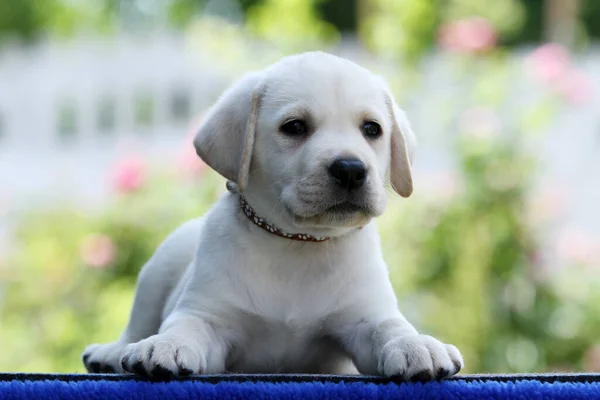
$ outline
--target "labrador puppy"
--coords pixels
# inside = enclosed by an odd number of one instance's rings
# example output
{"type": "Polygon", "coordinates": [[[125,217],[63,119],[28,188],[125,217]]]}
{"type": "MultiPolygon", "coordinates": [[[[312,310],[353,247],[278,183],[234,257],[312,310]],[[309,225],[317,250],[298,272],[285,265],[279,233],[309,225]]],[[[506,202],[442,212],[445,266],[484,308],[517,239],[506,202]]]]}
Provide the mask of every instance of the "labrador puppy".
{"type": "Polygon", "coordinates": [[[229,190],[204,217],[184,223],[165,240],[140,272],[130,321],[119,339],[113,343],[89,346],[81,356],[89,372],[128,372],[160,378],[193,374],[238,373],[285,373],[370,374],[419,380],[440,379],[455,375],[464,365],[458,349],[419,332],[401,315],[382,254],[374,220],[386,207],[386,182],[402,197],[409,197],[413,189],[411,170],[415,139],[405,115],[398,107],[384,81],[351,61],[321,52],[311,52],[287,57],[261,72],[249,73],[225,92],[207,116],[194,141],[198,155],[228,181],[229,190]]]}

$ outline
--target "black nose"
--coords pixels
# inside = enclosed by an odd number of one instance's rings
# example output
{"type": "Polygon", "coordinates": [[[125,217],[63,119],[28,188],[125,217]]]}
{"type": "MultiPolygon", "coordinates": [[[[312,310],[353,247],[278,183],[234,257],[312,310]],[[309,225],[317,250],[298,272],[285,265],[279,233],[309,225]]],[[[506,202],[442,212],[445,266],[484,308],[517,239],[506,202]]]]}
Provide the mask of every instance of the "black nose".
{"type": "Polygon", "coordinates": [[[336,182],[339,186],[348,190],[352,190],[361,187],[365,180],[367,173],[366,167],[363,162],[357,159],[336,159],[329,167],[329,172],[331,176],[335,178],[336,182]]]}

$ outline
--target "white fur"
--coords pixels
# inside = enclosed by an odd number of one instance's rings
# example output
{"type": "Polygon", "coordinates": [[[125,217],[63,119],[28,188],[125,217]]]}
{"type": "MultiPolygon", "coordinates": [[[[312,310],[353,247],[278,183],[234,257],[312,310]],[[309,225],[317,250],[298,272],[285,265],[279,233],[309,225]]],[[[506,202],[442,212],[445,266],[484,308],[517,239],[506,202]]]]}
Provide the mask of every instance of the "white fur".
{"type": "Polygon", "coordinates": [[[323,243],[298,242],[275,236],[252,224],[241,211],[237,194],[226,193],[204,217],[187,222],[166,239],[140,273],[131,318],[125,331],[115,343],[88,346],[83,356],[87,369],[94,372],[132,372],[154,376],[231,372],[252,373],[359,373],[422,379],[449,377],[459,371],[463,363],[458,349],[417,332],[400,312],[382,254],[374,219],[383,213],[386,202],[385,183],[389,174],[392,187],[406,198],[412,191],[411,169],[415,141],[410,126],[382,80],[350,61],[318,52],[291,56],[260,72],[249,74],[225,93],[208,115],[195,141],[199,155],[218,172],[237,183],[247,200],[261,217],[288,232],[332,237],[323,243]],[[362,160],[369,172],[362,189],[351,193],[336,186],[326,170],[336,157],[353,157],[362,160]],[[307,137],[291,137],[279,131],[281,125],[293,118],[303,118],[310,127],[307,137]],[[383,135],[377,140],[366,139],[360,128],[367,119],[381,124],[383,135]],[[336,206],[351,203],[360,210],[348,211],[336,206]]]}

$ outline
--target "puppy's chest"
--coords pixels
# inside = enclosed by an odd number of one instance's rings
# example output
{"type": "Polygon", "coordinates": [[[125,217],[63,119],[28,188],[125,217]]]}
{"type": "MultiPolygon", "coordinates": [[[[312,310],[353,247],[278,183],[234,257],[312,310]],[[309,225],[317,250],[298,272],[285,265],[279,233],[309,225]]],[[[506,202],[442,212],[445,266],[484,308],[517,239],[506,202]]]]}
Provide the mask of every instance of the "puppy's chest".
{"type": "Polygon", "coordinates": [[[347,275],[342,274],[338,271],[330,270],[328,266],[314,265],[274,264],[257,274],[249,274],[238,281],[238,306],[246,312],[261,317],[268,321],[276,321],[290,327],[304,326],[308,328],[310,324],[315,324],[339,307],[341,301],[345,298],[344,294],[350,290],[351,282],[347,275]]]}
{"type": "Polygon", "coordinates": [[[254,373],[269,372],[290,373],[315,372],[320,359],[334,353],[337,348],[333,342],[324,336],[316,324],[298,325],[267,320],[254,316],[246,319],[241,337],[229,356],[227,365],[228,371],[254,373]]]}
{"type": "MultiPolygon", "coordinates": [[[[327,327],[333,317],[353,301],[353,295],[360,280],[350,261],[332,252],[328,254],[304,251],[299,253],[270,251],[246,256],[243,270],[230,277],[235,283],[231,292],[235,294],[236,324],[238,331],[238,342],[228,362],[231,371],[241,372],[313,372],[323,356],[327,360],[331,355],[339,353],[339,345],[331,340],[327,327]]],[[[356,257],[351,262],[357,262],[356,257]]]]}

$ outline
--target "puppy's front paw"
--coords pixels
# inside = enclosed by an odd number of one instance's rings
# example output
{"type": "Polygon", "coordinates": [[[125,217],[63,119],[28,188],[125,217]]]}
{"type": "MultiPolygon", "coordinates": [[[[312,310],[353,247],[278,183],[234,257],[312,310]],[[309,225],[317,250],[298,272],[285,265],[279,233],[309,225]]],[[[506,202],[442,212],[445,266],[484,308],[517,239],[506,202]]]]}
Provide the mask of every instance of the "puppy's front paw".
{"type": "Polygon", "coordinates": [[[140,375],[158,378],[167,378],[175,376],[183,376],[202,373],[206,370],[206,361],[203,353],[193,345],[180,338],[171,336],[167,334],[158,334],[134,344],[130,344],[124,349],[121,361],[121,365],[124,370],[130,372],[140,375]]]}
{"type": "Polygon", "coordinates": [[[82,354],[82,360],[86,368],[89,373],[122,373],[123,371],[120,361],[122,351],[127,344],[120,341],[104,344],[93,344],[87,347],[82,354]]]}
{"type": "Polygon", "coordinates": [[[385,376],[391,376],[400,377],[407,380],[425,381],[435,379],[442,379],[455,375],[463,368],[463,360],[461,354],[455,346],[444,344],[429,335],[411,335],[391,339],[383,346],[378,365],[379,373],[385,376]]]}

